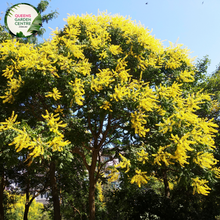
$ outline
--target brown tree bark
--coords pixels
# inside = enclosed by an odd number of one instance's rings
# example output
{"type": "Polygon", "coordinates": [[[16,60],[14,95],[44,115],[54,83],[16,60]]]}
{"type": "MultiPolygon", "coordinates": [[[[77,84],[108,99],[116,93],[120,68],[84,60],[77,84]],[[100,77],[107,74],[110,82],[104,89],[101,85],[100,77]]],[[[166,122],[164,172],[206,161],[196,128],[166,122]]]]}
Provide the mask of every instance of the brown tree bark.
{"type": "Polygon", "coordinates": [[[30,205],[29,200],[30,199],[29,192],[30,188],[29,190],[30,186],[29,188],[29,179],[27,179],[27,183],[25,193],[26,193],[26,197],[25,208],[24,215],[23,219],[26,220],[28,219],[28,214],[30,205]]]}
{"type": "Polygon", "coordinates": [[[170,194],[169,183],[167,177],[167,172],[165,169],[163,172],[163,180],[165,188],[165,197],[169,199],[170,198],[170,194]]]}
{"type": "Polygon", "coordinates": [[[4,179],[4,170],[2,170],[2,173],[0,179],[1,177],[0,182],[0,220],[4,220],[4,213],[3,198],[4,190],[5,186],[4,179]]]}
{"type": "Polygon", "coordinates": [[[52,192],[52,196],[54,212],[54,220],[61,220],[60,207],[59,192],[56,181],[55,170],[55,164],[52,160],[51,162],[50,165],[50,184],[52,192]]]}
{"type": "Polygon", "coordinates": [[[95,185],[94,178],[91,177],[90,179],[89,192],[89,219],[91,220],[95,220],[95,185]]]}
{"type": "Polygon", "coordinates": [[[97,161],[98,151],[96,150],[95,149],[92,153],[92,161],[91,165],[89,169],[89,219],[91,220],[95,220],[95,192],[97,177],[95,175],[96,165],[97,161]]]}

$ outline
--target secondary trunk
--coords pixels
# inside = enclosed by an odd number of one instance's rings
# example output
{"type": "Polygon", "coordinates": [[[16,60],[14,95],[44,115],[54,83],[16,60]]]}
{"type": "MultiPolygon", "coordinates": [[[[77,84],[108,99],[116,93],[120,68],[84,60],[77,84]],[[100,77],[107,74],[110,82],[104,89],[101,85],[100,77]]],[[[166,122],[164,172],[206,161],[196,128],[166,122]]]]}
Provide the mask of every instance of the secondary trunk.
{"type": "Polygon", "coordinates": [[[89,219],[91,220],[95,220],[95,195],[96,179],[95,172],[96,168],[97,156],[98,155],[97,152],[99,151],[93,151],[92,157],[92,161],[89,171],[89,219]]]}
{"type": "Polygon", "coordinates": [[[169,183],[167,177],[167,173],[165,169],[163,172],[163,180],[165,188],[165,197],[169,199],[170,198],[170,194],[169,183]]]}
{"type": "Polygon", "coordinates": [[[5,187],[4,184],[4,171],[2,168],[2,173],[0,179],[1,177],[0,182],[0,220],[4,220],[4,212],[3,201],[4,187],[5,187]]]}
{"type": "Polygon", "coordinates": [[[22,219],[27,220],[28,220],[28,214],[30,205],[29,202],[25,204],[25,207],[24,218],[22,219]]]}
{"type": "Polygon", "coordinates": [[[90,182],[89,189],[89,219],[91,220],[95,220],[95,185],[94,174],[91,173],[90,177],[89,178],[90,182]]]}
{"type": "Polygon", "coordinates": [[[30,205],[29,200],[30,199],[29,192],[29,178],[27,181],[26,191],[25,194],[26,192],[26,197],[25,208],[24,215],[23,219],[26,220],[28,219],[28,213],[30,205]]]}
{"type": "Polygon", "coordinates": [[[50,168],[50,183],[52,192],[52,196],[54,212],[54,220],[61,220],[60,207],[59,192],[56,181],[55,170],[55,163],[51,161],[50,168]]]}

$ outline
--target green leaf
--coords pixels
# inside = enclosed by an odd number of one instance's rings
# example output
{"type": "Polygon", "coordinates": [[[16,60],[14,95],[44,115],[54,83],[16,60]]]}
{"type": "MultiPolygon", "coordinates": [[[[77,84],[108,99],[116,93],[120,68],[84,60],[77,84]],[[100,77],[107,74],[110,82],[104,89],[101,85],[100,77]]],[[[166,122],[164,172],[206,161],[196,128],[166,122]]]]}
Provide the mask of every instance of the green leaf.
{"type": "Polygon", "coordinates": [[[20,31],[19,33],[16,33],[16,37],[23,38],[21,37],[25,37],[23,33],[23,32],[20,31]]]}
{"type": "Polygon", "coordinates": [[[35,18],[30,27],[28,30],[28,32],[32,32],[33,34],[34,31],[38,31],[40,28],[42,24],[42,19],[40,14],[37,14],[39,15],[35,18]]]}

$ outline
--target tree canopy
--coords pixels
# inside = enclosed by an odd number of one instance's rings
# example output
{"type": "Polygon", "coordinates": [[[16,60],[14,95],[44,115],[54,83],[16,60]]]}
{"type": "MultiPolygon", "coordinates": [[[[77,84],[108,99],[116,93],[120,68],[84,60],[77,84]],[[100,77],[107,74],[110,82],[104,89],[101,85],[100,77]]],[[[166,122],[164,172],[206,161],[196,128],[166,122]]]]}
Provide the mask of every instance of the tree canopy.
{"type": "MultiPolygon", "coordinates": [[[[131,172],[131,183],[136,183],[140,186],[155,178],[164,182],[166,198],[170,192],[169,181],[176,185],[182,182],[185,187],[190,188],[193,194],[198,193],[207,195],[210,189],[208,182],[219,176],[219,169],[215,166],[217,162],[213,154],[215,147],[213,138],[215,134],[217,125],[211,120],[205,119],[199,115],[198,110],[212,105],[210,96],[201,91],[191,92],[189,83],[193,83],[198,72],[188,54],[189,50],[181,45],[171,45],[165,48],[160,41],[151,35],[148,29],[130,19],[117,15],[112,16],[102,12],[98,16],[90,15],[70,16],[66,19],[67,23],[63,29],[54,31],[52,39],[38,45],[21,43],[14,39],[2,42],[0,49],[0,63],[2,75],[0,77],[0,97],[2,101],[1,107],[6,110],[5,121],[1,122],[0,132],[10,131],[14,135],[10,144],[14,146],[17,152],[25,150],[29,155],[27,159],[31,161],[38,157],[51,160],[54,154],[61,152],[70,160],[74,160],[74,154],[78,154],[88,172],[89,186],[89,199],[90,219],[95,219],[95,187],[108,161],[102,161],[101,156],[108,155],[111,160],[120,156],[122,160],[117,167],[126,168],[126,172],[131,172]],[[123,156],[126,151],[135,150],[136,159],[132,161],[123,156]]],[[[111,177],[117,176],[117,169],[113,169],[111,177]]]]}

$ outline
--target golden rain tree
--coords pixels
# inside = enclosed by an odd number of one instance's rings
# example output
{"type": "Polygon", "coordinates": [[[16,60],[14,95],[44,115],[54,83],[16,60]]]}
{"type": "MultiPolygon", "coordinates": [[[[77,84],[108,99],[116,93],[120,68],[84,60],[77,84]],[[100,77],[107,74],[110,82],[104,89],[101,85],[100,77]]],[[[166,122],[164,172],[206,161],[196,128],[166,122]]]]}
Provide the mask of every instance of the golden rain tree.
{"type": "MultiPolygon", "coordinates": [[[[19,43],[15,40],[8,40],[2,43],[0,49],[0,60],[2,68],[1,80],[1,94],[2,106],[15,106],[10,117],[1,122],[0,132],[10,130],[16,134],[11,144],[18,152],[25,148],[29,151],[29,158],[41,157],[50,158],[55,151],[67,151],[73,154],[79,154],[88,172],[89,184],[89,215],[91,220],[95,219],[95,189],[107,161],[103,162],[101,157],[107,155],[110,160],[117,157],[131,145],[144,148],[137,154],[139,162],[150,167],[159,166],[166,173],[169,168],[177,166],[177,169],[183,169],[193,174],[192,164],[199,165],[201,169],[217,173],[218,169],[213,169],[216,162],[212,154],[214,148],[213,137],[215,125],[211,122],[201,118],[195,113],[202,103],[209,100],[209,96],[201,93],[189,94],[184,90],[184,86],[193,80],[195,67],[188,55],[188,50],[178,45],[165,48],[160,41],[154,38],[146,28],[128,18],[117,15],[112,16],[105,13],[100,13],[96,16],[92,15],[70,16],[66,19],[67,25],[61,30],[55,30],[51,38],[39,46],[19,43]],[[205,163],[203,159],[207,155],[209,159],[205,163]]],[[[151,168],[151,173],[137,168],[136,173],[131,180],[139,185],[146,183],[155,171],[151,168]]],[[[195,192],[203,192],[207,190],[206,181],[195,175],[190,179],[195,192]]],[[[129,171],[129,161],[125,157],[120,165],[129,171]]]]}
{"type": "MultiPolygon", "coordinates": [[[[8,208],[7,215],[10,216],[11,219],[23,219],[24,214],[25,210],[25,204],[26,200],[25,195],[21,196],[22,195],[15,195],[7,193],[10,196],[15,200],[14,204],[10,204],[10,205],[8,208]]],[[[34,200],[30,207],[30,210],[28,214],[28,219],[33,220],[41,219],[41,218],[43,214],[43,209],[44,207],[42,203],[39,203],[34,200]]]]}

